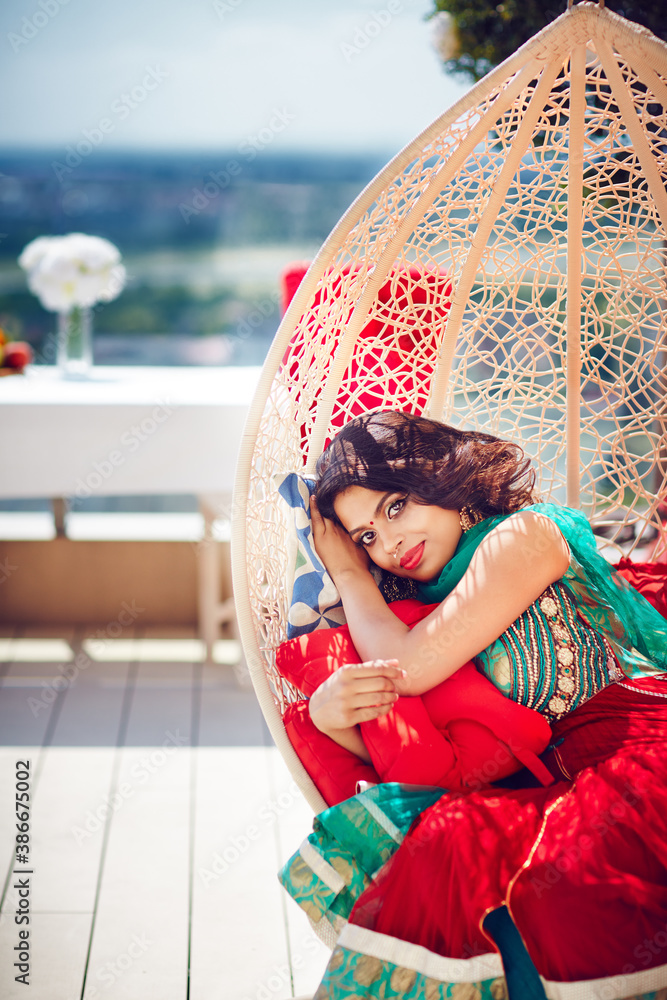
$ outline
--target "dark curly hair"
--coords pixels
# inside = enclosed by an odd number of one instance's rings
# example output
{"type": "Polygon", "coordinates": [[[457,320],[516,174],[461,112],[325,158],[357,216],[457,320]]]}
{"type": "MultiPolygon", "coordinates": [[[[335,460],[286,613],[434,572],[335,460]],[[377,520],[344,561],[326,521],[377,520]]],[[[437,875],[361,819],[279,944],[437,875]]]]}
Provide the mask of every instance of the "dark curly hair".
{"type": "Polygon", "coordinates": [[[414,502],[457,510],[466,505],[484,517],[512,513],[534,502],[535,473],[522,449],[517,445],[481,432],[463,430],[413,414],[392,410],[371,412],[353,419],[341,430],[318,460],[316,498],[322,516],[338,521],[333,506],[336,496],[355,484],[376,491],[406,493],[414,502]]]}

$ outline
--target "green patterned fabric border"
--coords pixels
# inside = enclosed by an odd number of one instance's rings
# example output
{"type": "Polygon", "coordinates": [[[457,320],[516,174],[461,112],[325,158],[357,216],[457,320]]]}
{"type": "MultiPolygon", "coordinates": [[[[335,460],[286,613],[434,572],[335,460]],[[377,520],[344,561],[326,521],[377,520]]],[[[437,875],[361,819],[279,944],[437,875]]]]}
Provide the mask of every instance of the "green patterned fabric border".
{"type": "Polygon", "coordinates": [[[336,946],[328,965],[323,979],[313,1000],[389,1000],[394,997],[403,1000],[507,1000],[507,991],[504,977],[497,977],[475,982],[461,983],[444,983],[415,970],[395,965],[389,961],[336,946]]]}
{"type": "Polygon", "coordinates": [[[312,833],[306,842],[317,857],[311,866],[300,850],[294,854],[279,873],[280,882],[316,925],[324,917],[337,929],[340,925],[340,918],[347,920],[354,905],[375,874],[395,852],[415,818],[446,792],[441,789],[387,783],[375,786],[325,811],[315,818],[312,833]],[[327,865],[343,880],[344,888],[335,888],[327,883],[327,865]]]}
{"type": "MultiPolygon", "coordinates": [[[[313,1000],[423,1000],[508,1000],[506,981],[502,976],[471,982],[446,983],[413,969],[396,965],[390,961],[336,945],[322,981],[313,1000]]],[[[610,977],[608,989],[594,995],[607,997],[611,1000],[667,1000],[667,988],[621,997],[614,989],[614,977],[610,977]]],[[[564,984],[568,995],[584,996],[585,984],[581,983],[564,984]]],[[[550,996],[549,984],[545,984],[550,996]]]]}

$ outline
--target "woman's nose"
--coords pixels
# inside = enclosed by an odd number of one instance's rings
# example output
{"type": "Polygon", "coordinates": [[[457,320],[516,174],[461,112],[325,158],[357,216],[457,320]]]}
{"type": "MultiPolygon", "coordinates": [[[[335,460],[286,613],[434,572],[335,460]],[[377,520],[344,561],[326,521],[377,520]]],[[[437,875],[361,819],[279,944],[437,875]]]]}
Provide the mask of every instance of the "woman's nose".
{"type": "Polygon", "coordinates": [[[384,535],[382,540],[385,553],[391,557],[396,551],[401,539],[392,533],[388,533],[384,535]]]}

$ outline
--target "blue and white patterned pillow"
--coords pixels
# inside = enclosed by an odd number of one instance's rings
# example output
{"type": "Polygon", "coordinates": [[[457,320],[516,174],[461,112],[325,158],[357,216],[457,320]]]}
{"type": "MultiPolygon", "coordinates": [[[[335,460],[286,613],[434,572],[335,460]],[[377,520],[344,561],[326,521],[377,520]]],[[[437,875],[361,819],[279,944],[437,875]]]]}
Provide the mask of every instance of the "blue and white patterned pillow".
{"type": "MultiPolygon", "coordinates": [[[[288,615],[287,634],[289,639],[321,629],[345,625],[346,619],[341,599],[333,581],[317,554],[313,545],[310,512],[310,497],[315,491],[316,481],[314,477],[304,477],[296,473],[284,473],[273,476],[273,481],[281,497],[286,501],[291,515],[288,545],[288,577],[286,584],[290,606],[288,615]]],[[[387,602],[415,595],[414,585],[407,581],[400,581],[371,563],[370,572],[387,602]],[[403,584],[398,590],[397,583],[403,584]]]]}
{"type": "Polygon", "coordinates": [[[274,484],[290,509],[294,529],[289,542],[288,557],[291,576],[286,582],[291,597],[288,617],[287,634],[289,639],[324,628],[336,627],[345,624],[346,620],[340,596],[331,578],[317,554],[313,545],[309,505],[310,497],[315,489],[316,482],[314,478],[305,478],[293,472],[274,476],[274,484]]]}

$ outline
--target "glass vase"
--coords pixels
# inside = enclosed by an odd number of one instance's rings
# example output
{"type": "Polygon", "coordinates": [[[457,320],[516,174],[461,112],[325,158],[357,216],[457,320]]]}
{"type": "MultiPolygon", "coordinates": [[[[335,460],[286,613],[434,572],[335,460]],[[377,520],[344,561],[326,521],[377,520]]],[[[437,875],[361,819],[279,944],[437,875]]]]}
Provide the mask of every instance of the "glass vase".
{"type": "Polygon", "coordinates": [[[57,365],[62,375],[67,378],[85,378],[89,376],[92,365],[92,311],[90,307],[73,306],[69,311],[58,313],[58,330],[57,365]]]}

